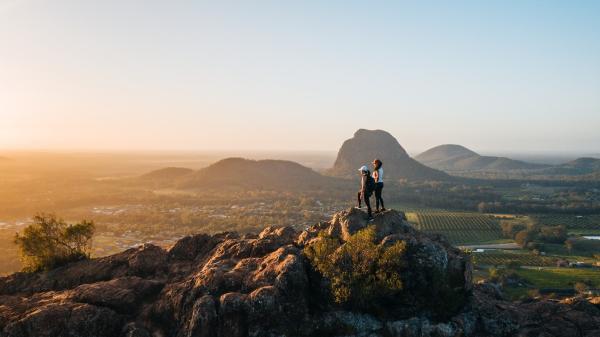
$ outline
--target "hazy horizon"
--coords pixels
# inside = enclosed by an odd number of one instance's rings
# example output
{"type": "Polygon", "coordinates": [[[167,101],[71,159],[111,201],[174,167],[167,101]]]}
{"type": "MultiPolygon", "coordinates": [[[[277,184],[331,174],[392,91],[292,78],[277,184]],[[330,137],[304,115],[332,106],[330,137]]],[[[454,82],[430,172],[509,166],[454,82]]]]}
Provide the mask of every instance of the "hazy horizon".
{"type": "MultiPolygon", "coordinates": [[[[243,150],[239,149],[213,150],[132,150],[128,149],[112,150],[91,150],[81,149],[75,150],[71,149],[55,150],[48,149],[0,150],[0,158],[15,159],[49,157],[61,156],[72,159],[79,159],[99,157],[108,159],[113,158],[129,161],[162,163],[155,168],[172,166],[198,169],[207,166],[225,158],[238,157],[256,160],[269,159],[294,161],[315,169],[324,169],[332,167],[337,156],[339,149],[325,150],[243,150]]],[[[549,151],[477,151],[480,155],[506,157],[527,162],[553,165],[565,163],[581,157],[591,157],[600,158],[600,154],[596,153],[549,151]]],[[[413,151],[407,149],[409,156],[414,157],[425,151],[413,151]]]]}
{"type": "MultiPolygon", "coordinates": [[[[182,154],[186,155],[199,154],[223,154],[227,155],[244,154],[284,154],[288,153],[305,154],[326,154],[335,156],[342,144],[341,142],[335,149],[287,149],[279,148],[267,149],[255,148],[257,149],[247,148],[203,149],[151,148],[142,149],[128,148],[120,148],[116,149],[104,148],[0,148],[0,154],[22,153],[91,154],[150,154],[167,155],[171,154],[175,155],[182,154]]],[[[504,149],[494,150],[479,149],[459,144],[442,143],[429,148],[419,149],[412,149],[404,148],[411,157],[416,156],[434,147],[441,145],[461,145],[484,156],[525,156],[529,155],[536,156],[584,156],[600,156],[600,153],[586,151],[568,150],[508,150],[504,149]]]]}
{"type": "Polygon", "coordinates": [[[583,155],[600,153],[600,26],[598,2],[551,2],[514,1],[497,3],[447,2],[412,3],[382,2],[368,4],[304,2],[298,4],[227,2],[166,2],[0,0],[0,149],[34,149],[78,151],[334,151],[359,128],[387,130],[412,155],[441,144],[460,144],[483,154],[506,153],[575,153],[583,155]]]}

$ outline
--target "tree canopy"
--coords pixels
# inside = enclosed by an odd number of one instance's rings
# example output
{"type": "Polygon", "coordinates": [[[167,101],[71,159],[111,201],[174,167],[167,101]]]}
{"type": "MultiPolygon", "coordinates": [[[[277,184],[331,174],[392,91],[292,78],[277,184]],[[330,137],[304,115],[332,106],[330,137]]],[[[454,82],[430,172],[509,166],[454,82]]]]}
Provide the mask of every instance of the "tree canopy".
{"type": "Polygon", "coordinates": [[[33,218],[34,222],[25,228],[21,234],[17,233],[15,236],[15,244],[18,246],[25,271],[33,271],[48,270],[73,261],[89,258],[91,249],[92,238],[94,234],[95,228],[93,221],[84,220],[75,224],[68,224],[63,220],[51,214],[40,214],[33,218]]]}

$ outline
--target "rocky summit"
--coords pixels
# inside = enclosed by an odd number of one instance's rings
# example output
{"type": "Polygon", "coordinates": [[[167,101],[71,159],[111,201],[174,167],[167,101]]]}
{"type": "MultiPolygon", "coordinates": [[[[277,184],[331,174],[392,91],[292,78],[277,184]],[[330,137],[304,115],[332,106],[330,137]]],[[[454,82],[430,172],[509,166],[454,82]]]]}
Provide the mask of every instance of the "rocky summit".
{"type": "Polygon", "coordinates": [[[299,232],[288,227],[264,229],[259,235],[228,233],[209,235],[201,234],[181,239],[168,251],[152,245],[146,245],[111,256],[75,263],[44,273],[18,273],[0,279],[0,337],[69,336],[175,337],[214,336],[455,336],[578,336],[585,337],[600,336],[600,299],[573,298],[559,302],[546,301],[510,302],[504,300],[500,289],[491,283],[473,284],[470,257],[452,246],[441,236],[422,233],[409,226],[401,212],[391,210],[378,214],[370,223],[362,210],[350,209],[336,214],[331,220],[299,232]],[[388,303],[389,312],[369,313],[335,304],[328,295],[327,283],[311,265],[302,250],[325,236],[344,241],[367,226],[375,226],[377,245],[387,245],[400,240],[406,243],[407,263],[402,273],[403,290],[400,302],[388,303]],[[434,315],[431,303],[436,303],[438,275],[460,305],[446,315],[434,315]]]}

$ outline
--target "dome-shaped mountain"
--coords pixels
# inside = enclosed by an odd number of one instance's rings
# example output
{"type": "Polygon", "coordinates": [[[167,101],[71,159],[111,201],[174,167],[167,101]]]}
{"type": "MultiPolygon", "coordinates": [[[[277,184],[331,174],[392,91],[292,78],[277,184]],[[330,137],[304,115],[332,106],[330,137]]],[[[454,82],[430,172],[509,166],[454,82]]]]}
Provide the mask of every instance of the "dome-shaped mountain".
{"type": "Polygon", "coordinates": [[[206,188],[253,188],[277,190],[301,190],[320,189],[338,183],[337,179],[324,176],[307,167],[301,165],[295,162],[282,160],[252,160],[240,158],[227,158],[184,177],[177,182],[179,187],[206,188]]]}
{"type": "Polygon", "coordinates": [[[534,164],[502,157],[488,156],[482,156],[475,152],[467,148],[460,145],[450,144],[445,144],[430,149],[416,156],[415,159],[428,166],[441,170],[450,172],[455,171],[494,171],[517,170],[527,170],[544,168],[548,165],[534,164]]]}
{"type": "Polygon", "coordinates": [[[414,158],[422,162],[434,163],[448,161],[446,160],[453,159],[464,158],[468,157],[479,156],[477,153],[463,146],[454,144],[445,144],[430,149],[422,153],[414,158]]]}
{"type": "Polygon", "coordinates": [[[405,150],[393,136],[387,132],[382,130],[371,130],[359,129],[354,135],[354,137],[345,141],[340,149],[336,160],[333,167],[329,172],[333,175],[343,177],[353,177],[357,175],[357,169],[363,165],[369,165],[376,158],[382,159],[384,165],[385,178],[390,179],[431,180],[446,180],[451,178],[445,173],[428,167],[416,161],[409,156],[405,150]]]}

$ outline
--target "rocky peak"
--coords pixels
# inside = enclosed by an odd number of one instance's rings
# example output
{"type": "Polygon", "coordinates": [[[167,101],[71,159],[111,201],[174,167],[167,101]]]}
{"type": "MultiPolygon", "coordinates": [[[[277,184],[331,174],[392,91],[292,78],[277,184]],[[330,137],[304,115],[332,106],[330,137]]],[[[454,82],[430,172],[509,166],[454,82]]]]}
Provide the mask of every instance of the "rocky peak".
{"type": "Polygon", "coordinates": [[[330,170],[331,174],[342,177],[356,177],[359,166],[367,165],[377,158],[383,161],[385,173],[384,178],[397,179],[404,178],[418,180],[446,180],[450,177],[443,172],[432,169],[421,164],[411,158],[397,140],[388,132],[381,130],[374,130],[358,129],[352,138],[347,140],[342,144],[335,162],[333,168],[330,170]]]}
{"type": "Polygon", "coordinates": [[[362,210],[350,209],[336,214],[330,221],[318,224],[300,233],[288,227],[268,227],[257,235],[240,235],[233,233],[210,235],[201,234],[184,238],[168,251],[152,245],[146,245],[108,257],[77,262],[46,273],[16,274],[0,279],[0,337],[51,336],[121,336],[125,337],[174,336],[506,336],[597,336],[600,329],[600,311],[597,302],[579,299],[561,303],[542,301],[527,303],[513,303],[503,300],[500,290],[488,284],[472,286],[469,257],[447,243],[443,237],[426,235],[412,228],[401,212],[389,211],[378,214],[371,223],[362,210]],[[406,241],[409,255],[408,268],[403,275],[407,294],[402,303],[391,303],[392,312],[383,315],[349,310],[329,302],[324,294],[321,281],[303,253],[304,247],[319,239],[319,232],[324,231],[343,241],[356,232],[371,225],[376,226],[378,243],[383,245],[400,240],[406,241]],[[436,271],[446,276],[457,296],[464,296],[465,302],[461,309],[440,321],[428,316],[428,302],[442,284],[431,283],[436,271]]]}

